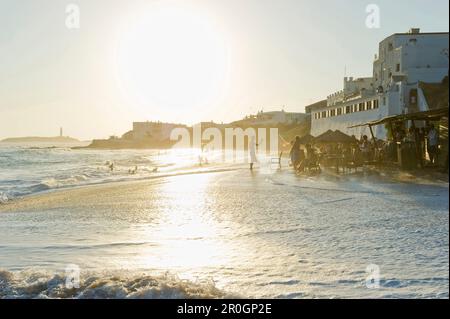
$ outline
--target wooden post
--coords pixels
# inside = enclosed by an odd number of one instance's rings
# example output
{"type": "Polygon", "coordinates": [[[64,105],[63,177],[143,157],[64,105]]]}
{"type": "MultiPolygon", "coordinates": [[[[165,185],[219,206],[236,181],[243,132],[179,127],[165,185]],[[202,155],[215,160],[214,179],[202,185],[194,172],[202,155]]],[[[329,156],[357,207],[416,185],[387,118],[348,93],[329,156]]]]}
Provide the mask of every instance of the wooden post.
{"type": "Polygon", "coordinates": [[[401,166],[402,161],[401,150],[401,141],[398,141],[396,136],[394,132],[393,121],[389,121],[390,126],[393,133],[393,136],[394,142],[396,146],[397,160],[397,164],[401,166]]]}
{"type": "Polygon", "coordinates": [[[378,148],[377,143],[377,142],[373,132],[372,126],[370,124],[369,126],[370,132],[373,140],[374,140],[376,148],[377,146],[378,148]]]}
{"type": "Polygon", "coordinates": [[[389,125],[391,130],[391,135],[392,133],[393,141],[396,143],[397,142],[396,137],[394,130],[394,128],[392,122],[393,121],[389,121],[389,125]]]}
{"type": "Polygon", "coordinates": [[[378,149],[378,144],[373,132],[372,125],[369,125],[370,132],[373,140],[375,144],[376,152],[380,151],[378,149]]]}
{"type": "Polygon", "coordinates": [[[419,163],[421,168],[425,167],[424,166],[423,157],[421,153],[421,145],[419,139],[419,135],[417,134],[415,122],[414,120],[411,120],[411,124],[413,129],[414,129],[415,144],[415,148],[416,158],[419,159],[419,163]]]}

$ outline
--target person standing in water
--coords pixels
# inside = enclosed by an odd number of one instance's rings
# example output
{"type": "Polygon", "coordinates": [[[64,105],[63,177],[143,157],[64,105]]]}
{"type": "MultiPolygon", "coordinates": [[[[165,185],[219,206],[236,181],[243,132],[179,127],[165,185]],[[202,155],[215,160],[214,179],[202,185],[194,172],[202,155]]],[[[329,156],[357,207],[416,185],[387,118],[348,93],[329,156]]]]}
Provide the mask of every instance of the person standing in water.
{"type": "Polygon", "coordinates": [[[438,152],[439,138],[438,133],[433,124],[431,124],[428,132],[427,139],[428,143],[427,143],[430,162],[432,164],[436,164],[438,152]]]}
{"type": "Polygon", "coordinates": [[[249,148],[250,156],[250,170],[253,170],[253,165],[258,162],[256,154],[256,149],[258,145],[256,142],[256,140],[255,136],[252,136],[250,142],[249,148]]]}
{"type": "Polygon", "coordinates": [[[300,137],[298,136],[296,136],[295,141],[293,141],[291,150],[290,151],[290,156],[292,165],[295,171],[296,169],[297,171],[298,166],[300,163],[300,137]]]}

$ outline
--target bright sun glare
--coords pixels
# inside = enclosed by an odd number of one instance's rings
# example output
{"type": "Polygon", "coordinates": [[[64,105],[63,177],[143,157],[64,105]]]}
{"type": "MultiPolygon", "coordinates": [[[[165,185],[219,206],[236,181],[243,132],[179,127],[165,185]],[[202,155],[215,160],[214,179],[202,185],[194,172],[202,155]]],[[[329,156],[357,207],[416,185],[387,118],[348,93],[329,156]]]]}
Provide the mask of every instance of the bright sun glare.
{"type": "Polygon", "coordinates": [[[228,74],[228,48],[221,33],[208,16],[191,8],[176,6],[153,5],[124,31],[119,44],[117,54],[118,77],[121,88],[131,106],[136,107],[141,115],[151,119],[191,119],[194,112],[202,112],[204,108],[218,101],[225,88],[228,74]]]}

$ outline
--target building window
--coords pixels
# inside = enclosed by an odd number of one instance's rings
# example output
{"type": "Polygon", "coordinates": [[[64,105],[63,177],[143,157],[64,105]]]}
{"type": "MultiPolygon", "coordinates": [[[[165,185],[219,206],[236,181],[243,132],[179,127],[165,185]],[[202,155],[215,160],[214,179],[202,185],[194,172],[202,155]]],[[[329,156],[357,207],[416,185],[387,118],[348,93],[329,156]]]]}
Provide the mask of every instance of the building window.
{"type": "Polygon", "coordinates": [[[383,100],[383,104],[385,107],[386,103],[386,98],[384,95],[383,100]]]}
{"type": "Polygon", "coordinates": [[[358,110],[359,112],[364,111],[364,103],[359,103],[359,107],[358,110]]]}
{"type": "Polygon", "coordinates": [[[379,101],[377,100],[373,100],[373,109],[378,109],[379,107],[379,101]]]}
{"type": "Polygon", "coordinates": [[[371,110],[372,108],[372,101],[367,101],[366,104],[366,108],[367,110],[371,110]]]}
{"type": "Polygon", "coordinates": [[[337,115],[339,115],[337,116],[342,115],[342,108],[338,108],[337,111],[337,115]]]}
{"type": "Polygon", "coordinates": [[[389,43],[388,46],[388,51],[392,51],[393,49],[393,43],[389,43]]]}
{"type": "Polygon", "coordinates": [[[326,118],[327,117],[327,113],[328,112],[324,111],[323,110],[321,118],[326,118]]]}
{"type": "Polygon", "coordinates": [[[396,72],[400,72],[400,64],[396,64],[396,72]]]}
{"type": "Polygon", "coordinates": [[[333,109],[331,110],[330,111],[330,116],[332,117],[336,116],[336,111],[337,110],[333,109]]]}
{"type": "Polygon", "coordinates": [[[345,113],[347,114],[352,113],[352,106],[350,105],[348,106],[346,106],[345,109],[345,113]]]}

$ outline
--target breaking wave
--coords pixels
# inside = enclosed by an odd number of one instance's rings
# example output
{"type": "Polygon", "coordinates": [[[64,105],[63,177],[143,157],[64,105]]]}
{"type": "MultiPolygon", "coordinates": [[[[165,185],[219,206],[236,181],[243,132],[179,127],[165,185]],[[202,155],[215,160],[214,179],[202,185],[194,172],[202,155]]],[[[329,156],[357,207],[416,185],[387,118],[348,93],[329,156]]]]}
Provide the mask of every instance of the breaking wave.
{"type": "Polygon", "coordinates": [[[212,280],[204,282],[196,282],[179,279],[176,275],[168,274],[154,276],[144,273],[125,275],[112,272],[96,272],[81,274],[79,288],[69,288],[66,284],[66,277],[64,273],[58,274],[27,270],[16,272],[0,270],[0,299],[210,299],[234,298],[233,296],[217,288],[212,280]]]}
{"type": "Polygon", "coordinates": [[[4,170],[0,172],[0,204],[34,194],[56,190],[98,184],[103,184],[126,181],[143,180],[176,175],[211,172],[230,169],[236,166],[231,164],[227,165],[218,160],[217,154],[211,154],[207,164],[200,165],[196,150],[188,150],[184,153],[167,151],[165,152],[152,150],[138,151],[129,150],[123,151],[77,151],[61,148],[30,149],[26,148],[0,148],[0,166],[13,169],[4,170]],[[109,167],[114,162],[113,171],[109,167]]]}

